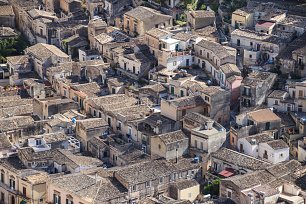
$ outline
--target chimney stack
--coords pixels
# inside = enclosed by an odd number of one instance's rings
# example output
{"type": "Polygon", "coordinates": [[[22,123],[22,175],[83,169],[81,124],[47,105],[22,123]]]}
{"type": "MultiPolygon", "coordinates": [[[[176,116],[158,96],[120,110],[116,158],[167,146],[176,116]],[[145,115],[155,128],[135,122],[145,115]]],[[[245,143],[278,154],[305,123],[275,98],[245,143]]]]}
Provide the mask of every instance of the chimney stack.
{"type": "Polygon", "coordinates": [[[210,130],[214,127],[213,126],[214,121],[210,120],[206,122],[207,126],[207,129],[210,130]]]}

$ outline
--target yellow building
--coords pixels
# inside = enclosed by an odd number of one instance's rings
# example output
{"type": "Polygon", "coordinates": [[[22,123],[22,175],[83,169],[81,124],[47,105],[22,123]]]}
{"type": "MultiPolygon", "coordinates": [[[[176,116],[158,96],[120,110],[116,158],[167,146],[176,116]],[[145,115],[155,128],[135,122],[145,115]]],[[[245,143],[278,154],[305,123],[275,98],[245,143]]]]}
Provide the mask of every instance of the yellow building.
{"type": "Polygon", "coordinates": [[[40,204],[45,203],[47,173],[43,172],[35,171],[37,170],[28,169],[24,166],[17,156],[6,158],[0,160],[0,202],[6,204],[16,204],[23,203],[40,204]]]}
{"type": "Polygon", "coordinates": [[[231,24],[233,28],[248,28],[253,27],[254,23],[253,17],[253,13],[250,12],[245,9],[238,9],[232,13],[232,19],[231,24]]]}

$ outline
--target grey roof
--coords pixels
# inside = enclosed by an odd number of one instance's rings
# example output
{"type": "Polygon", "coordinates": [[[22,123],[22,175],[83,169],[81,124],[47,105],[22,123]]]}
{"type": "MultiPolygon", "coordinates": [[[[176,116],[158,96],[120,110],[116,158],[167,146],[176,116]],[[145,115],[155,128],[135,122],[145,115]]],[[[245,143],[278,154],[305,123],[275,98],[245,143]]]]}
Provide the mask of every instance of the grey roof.
{"type": "Polygon", "coordinates": [[[93,203],[103,203],[111,199],[119,198],[124,196],[127,194],[127,190],[118,182],[112,179],[100,177],[96,180],[94,176],[87,175],[83,174],[68,174],[70,175],[65,175],[52,178],[50,181],[51,183],[59,188],[69,192],[77,196],[83,197],[92,200],[93,203]]]}
{"type": "Polygon", "coordinates": [[[194,35],[190,33],[180,32],[177,33],[171,38],[183,41],[186,41],[192,38],[193,36],[194,38],[194,35]]]}
{"type": "Polygon", "coordinates": [[[240,167],[245,168],[252,170],[257,170],[264,169],[270,165],[270,163],[266,162],[244,154],[225,148],[221,148],[216,152],[211,153],[211,157],[219,159],[228,163],[236,165],[240,167]]]}
{"type": "MultiPolygon", "coordinates": [[[[257,186],[261,184],[270,182],[276,179],[275,178],[275,177],[266,171],[264,170],[260,170],[262,171],[257,171],[249,173],[242,175],[237,175],[223,180],[228,181],[230,181],[238,187],[238,188],[243,190],[249,188],[257,186]]],[[[239,159],[238,157],[237,159],[239,159]]]]}
{"type": "Polygon", "coordinates": [[[256,141],[256,144],[273,140],[273,137],[272,137],[265,133],[258,133],[260,134],[252,135],[244,138],[250,143],[254,140],[256,141]]]}
{"type": "Polygon", "coordinates": [[[231,56],[231,54],[225,47],[218,43],[206,40],[201,40],[201,41],[196,44],[196,45],[211,51],[220,58],[225,58],[231,56]]]}
{"type": "Polygon", "coordinates": [[[172,132],[171,132],[155,136],[154,137],[160,138],[161,141],[166,145],[167,145],[177,142],[184,140],[188,140],[188,139],[184,133],[180,130],[172,132]]]}
{"type": "Polygon", "coordinates": [[[163,176],[168,176],[173,173],[180,171],[192,169],[196,169],[200,168],[200,164],[196,163],[194,163],[192,159],[180,158],[182,159],[179,159],[177,164],[175,161],[157,160],[149,161],[127,166],[115,172],[115,178],[117,174],[129,184],[137,184],[152,180],[157,179],[163,176]]]}
{"type": "Polygon", "coordinates": [[[141,21],[144,21],[152,19],[156,17],[161,18],[165,19],[163,20],[171,19],[172,17],[168,15],[163,14],[156,10],[147,7],[141,6],[139,6],[129,11],[124,14],[132,17],[141,21]]]}
{"type": "Polygon", "coordinates": [[[95,82],[93,82],[89,83],[81,84],[71,85],[71,89],[76,90],[82,92],[88,96],[89,97],[95,97],[100,95],[101,91],[101,87],[95,82]]]}
{"type": "Polygon", "coordinates": [[[0,165],[16,173],[20,172],[21,171],[26,169],[25,165],[22,162],[19,158],[18,156],[11,156],[13,157],[4,158],[0,159],[0,165]]]}
{"type": "Polygon", "coordinates": [[[27,128],[34,125],[34,121],[32,117],[28,116],[14,116],[16,117],[12,117],[0,119],[0,132],[4,132],[12,130],[15,130],[23,128],[27,128]]]}
{"type": "Polygon", "coordinates": [[[54,55],[58,57],[60,57],[64,58],[69,59],[69,56],[65,53],[55,46],[54,45],[50,45],[42,43],[39,43],[27,48],[26,51],[28,53],[29,53],[35,57],[41,60],[45,60],[52,57],[54,55]]]}
{"type": "Polygon", "coordinates": [[[190,180],[181,180],[177,181],[171,185],[173,186],[177,189],[182,190],[192,187],[199,185],[199,184],[196,180],[192,179],[190,180]]]}
{"type": "Polygon", "coordinates": [[[156,38],[160,38],[167,35],[172,35],[171,33],[165,30],[163,30],[158,28],[154,28],[149,30],[145,33],[151,36],[156,38]]]}
{"type": "Polygon", "coordinates": [[[100,118],[87,118],[89,119],[77,120],[77,124],[78,123],[82,124],[85,129],[90,129],[103,127],[107,127],[108,125],[108,124],[104,119],[100,118]]]}
{"type": "Polygon", "coordinates": [[[205,102],[201,96],[185,96],[187,97],[183,97],[175,99],[168,101],[178,108],[192,107],[204,105],[205,103],[205,102]]]}
{"type": "Polygon", "coordinates": [[[268,98],[274,98],[281,99],[285,98],[286,95],[287,97],[288,93],[287,91],[279,90],[274,90],[270,93],[272,94],[269,94],[268,98]]]}
{"type": "Polygon", "coordinates": [[[275,35],[267,34],[259,32],[253,31],[254,30],[240,29],[235,29],[231,34],[232,36],[236,35],[242,37],[243,37],[260,41],[265,42],[267,42],[275,44],[279,44],[283,42],[283,40],[279,37],[275,35]]]}
{"type": "Polygon", "coordinates": [[[280,140],[273,140],[266,143],[273,149],[276,150],[280,149],[289,148],[289,147],[283,140],[279,139],[280,140]]]}

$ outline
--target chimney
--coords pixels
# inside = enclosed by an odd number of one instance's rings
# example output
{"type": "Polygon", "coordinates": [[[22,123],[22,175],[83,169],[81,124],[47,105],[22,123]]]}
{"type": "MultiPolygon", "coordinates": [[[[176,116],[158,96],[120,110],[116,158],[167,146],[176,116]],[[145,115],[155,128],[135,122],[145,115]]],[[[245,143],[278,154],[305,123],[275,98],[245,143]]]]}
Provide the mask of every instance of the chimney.
{"type": "Polygon", "coordinates": [[[206,122],[207,128],[209,130],[210,130],[214,127],[213,126],[214,121],[210,120],[206,122]]]}

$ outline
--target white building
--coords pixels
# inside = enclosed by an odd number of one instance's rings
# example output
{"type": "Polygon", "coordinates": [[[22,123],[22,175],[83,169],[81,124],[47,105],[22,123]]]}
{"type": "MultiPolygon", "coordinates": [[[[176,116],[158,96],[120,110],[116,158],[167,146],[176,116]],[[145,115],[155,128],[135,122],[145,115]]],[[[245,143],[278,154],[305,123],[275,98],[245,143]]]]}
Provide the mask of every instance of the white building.
{"type": "Polygon", "coordinates": [[[268,142],[262,143],[259,144],[258,153],[259,151],[259,158],[268,160],[274,164],[285,161],[288,161],[289,159],[289,146],[282,140],[273,140],[268,142]]]}
{"type": "Polygon", "coordinates": [[[242,138],[239,138],[237,143],[237,147],[239,151],[239,152],[258,158],[259,156],[259,145],[260,143],[270,141],[274,138],[265,133],[260,133],[262,134],[258,134],[242,138]]]}

